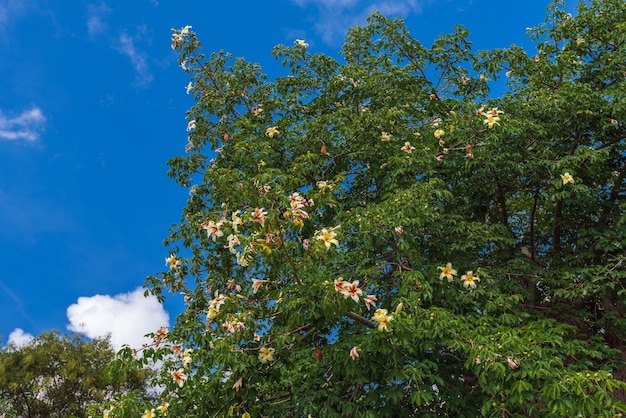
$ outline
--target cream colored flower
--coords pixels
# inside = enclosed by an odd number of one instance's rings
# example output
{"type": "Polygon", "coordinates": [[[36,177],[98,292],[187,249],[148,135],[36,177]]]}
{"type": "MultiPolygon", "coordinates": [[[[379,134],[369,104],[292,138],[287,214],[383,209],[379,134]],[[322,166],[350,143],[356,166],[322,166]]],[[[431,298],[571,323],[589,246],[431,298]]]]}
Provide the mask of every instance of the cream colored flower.
{"type": "Polygon", "coordinates": [[[190,120],[187,126],[187,130],[188,132],[196,128],[196,121],[194,120],[190,120]]]}
{"type": "Polygon", "coordinates": [[[279,135],[280,133],[280,132],[276,126],[272,126],[274,127],[268,127],[266,130],[266,135],[272,138],[276,135],[279,135]]]}
{"type": "Polygon", "coordinates": [[[413,150],[415,150],[415,146],[414,148],[408,141],[406,142],[405,142],[404,146],[401,147],[401,149],[407,153],[412,153],[413,150]]]}
{"type": "Polygon", "coordinates": [[[475,276],[472,271],[467,271],[466,274],[461,276],[461,280],[463,281],[463,286],[468,289],[475,289],[476,287],[476,282],[479,282],[480,280],[479,276],[475,276]]]}
{"type": "Polygon", "coordinates": [[[252,108],[252,113],[256,116],[258,117],[259,116],[262,114],[263,110],[262,104],[258,104],[252,108]]]}
{"type": "Polygon", "coordinates": [[[235,389],[237,393],[238,391],[242,386],[243,384],[243,378],[239,378],[232,387],[232,389],[235,389]]]}
{"type": "Polygon", "coordinates": [[[565,185],[569,183],[573,183],[572,184],[575,182],[573,176],[568,172],[566,172],[560,176],[563,182],[563,185],[565,185]]]}
{"type": "Polygon", "coordinates": [[[329,230],[326,228],[324,228],[316,234],[316,238],[319,240],[323,241],[325,246],[326,246],[327,250],[331,248],[331,243],[338,247],[339,241],[335,238],[338,234],[332,230],[333,229],[329,230]]]}
{"type": "Polygon", "coordinates": [[[445,135],[445,131],[441,129],[437,129],[434,133],[435,138],[439,139],[445,135]]]}
{"type": "Polygon", "coordinates": [[[301,39],[296,39],[295,41],[295,45],[299,47],[307,48],[310,45],[303,40],[301,39]]]}
{"type": "Polygon", "coordinates": [[[501,119],[497,116],[491,114],[487,114],[485,119],[483,121],[484,124],[488,125],[488,128],[492,128],[495,125],[499,125],[499,120],[501,119]]]}
{"type": "Polygon", "coordinates": [[[359,302],[359,297],[362,293],[362,291],[359,287],[359,280],[356,280],[351,283],[345,282],[343,284],[343,288],[341,292],[344,296],[344,298],[348,298],[348,297],[352,298],[355,302],[359,302]]]}
{"type": "Polygon", "coordinates": [[[373,317],[373,320],[379,323],[378,328],[379,331],[382,331],[387,330],[387,326],[389,322],[394,318],[392,317],[394,316],[386,314],[389,312],[385,309],[377,309],[373,317]]]}
{"type": "Polygon", "coordinates": [[[254,278],[253,280],[252,278],[252,285],[253,293],[256,294],[256,293],[262,284],[267,282],[267,280],[258,279],[254,278]]]}
{"type": "Polygon", "coordinates": [[[349,354],[352,359],[353,360],[354,360],[359,357],[359,350],[360,350],[357,346],[353,346],[349,353],[349,354]]]}
{"type": "Polygon", "coordinates": [[[170,256],[169,257],[165,259],[166,263],[166,265],[170,265],[169,266],[170,271],[177,270],[180,264],[180,261],[177,259],[175,254],[170,254],[170,256]]]}
{"type": "Polygon", "coordinates": [[[387,132],[382,132],[381,135],[381,141],[384,142],[390,142],[391,140],[391,134],[390,134],[387,132]]]}
{"type": "Polygon", "coordinates": [[[182,387],[184,383],[187,379],[187,375],[185,374],[183,369],[181,368],[172,372],[172,376],[174,380],[178,385],[180,387],[182,387]]]}
{"type": "Polygon", "coordinates": [[[270,362],[274,360],[274,352],[275,352],[274,348],[262,347],[261,346],[259,353],[259,360],[264,364],[268,362],[269,361],[270,362]]]}
{"type": "Polygon", "coordinates": [[[257,223],[258,223],[262,226],[264,226],[264,223],[267,215],[267,211],[265,209],[256,207],[252,215],[252,220],[257,223]]]}
{"type": "Polygon", "coordinates": [[[368,295],[363,298],[363,302],[364,301],[368,312],[370,309],[370,307],[374,307],[376,305],[377,297],[374,295],[368,295]]]}
{"type": "Polygon", "coordinates": [[[453,282],[454,278],[453,276],[457,275],[457,270],[452,268],[452,263],[448,262],[445,267],[438,267],[438,270],[442,271],[441,272],[439,278],[442,279],[446,278],[449,282],[453,282]]]}

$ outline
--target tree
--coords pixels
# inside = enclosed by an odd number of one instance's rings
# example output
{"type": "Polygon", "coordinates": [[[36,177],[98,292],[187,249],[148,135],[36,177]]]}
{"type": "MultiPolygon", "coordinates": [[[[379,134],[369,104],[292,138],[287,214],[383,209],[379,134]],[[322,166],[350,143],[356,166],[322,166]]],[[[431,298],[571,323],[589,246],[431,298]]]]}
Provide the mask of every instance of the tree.
{"type": "Polygon", "coordinates": [[[111,399],[113,395],[129,391],[135,391],[146,394],[147,373],[141,371],[133,371],[127,374],[115,376],[105,371],[115,356],[115,352],[106,338],[87,341],[75,335],[62,335],[57,332],[47,332],[36,338],[29,344],[22,346],[10,345],[0,351],[0,416],[39,417],[87,417],[86,410],[89,405],[111,399]]]}
{"type": "Polygon", "coordinates": [[[552,416],[612,416],[625,411],[625,270],[623,264],[626,233],[624,205],[626,100],[626,3],[620,0],[582,2],[575,17],[565,12],[563,1],[551,2],[545,23],[529,31],[538,49],[532,54],[518,47],[473,53],[467,30],[459,27],[427,47],[411,36],[402,21],[373,14],[367,26],[350,29],[339,61],[323,54],[313,54],[304,41],[274,49],[288,74],[269,81],[259,66],[221,52],[205,57],[190,27],[174,31],[172,47],[180,53],[180,64],[191,76],[190,89],[197,103],[187,112],[189,137],[185,155],[171,159],[169,175],[191,192],[181,220],[167,238],[169,270],[147,280],[149,291],[164,300],[167,290],[185,296],[186,308],[171,331],[160,330],[137,361],[131,349],[122,353],[129,363],[162,360],[163,406],[175,416],[305,417],[552,416]],[[507,92],[497,98],[490,93],[490,86],[506,81],[507,92]]]}

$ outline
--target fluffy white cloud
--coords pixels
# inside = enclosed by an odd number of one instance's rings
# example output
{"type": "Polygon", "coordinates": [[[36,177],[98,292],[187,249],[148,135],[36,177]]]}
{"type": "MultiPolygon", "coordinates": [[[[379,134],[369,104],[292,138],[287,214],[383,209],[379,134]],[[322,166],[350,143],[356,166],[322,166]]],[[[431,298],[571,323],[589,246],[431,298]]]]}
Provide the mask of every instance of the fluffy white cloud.
{"type": "Polygon", "coordinates": [[[67,316],[70,323],[67,327],[70,331],[81,333],[91,338],[102,337],[110,334],[111,342],[115,349],[119,349],[122,345],[127,344],[134,348],[151,341],[143,336],[154,331],[163,326],[169,326],[169,315],[154,296],[144,297],[144,289],[139,288],[132,292],[112,296],[106,295],[97,295],[89,297],[79,297],[77,302],[68,307],[67,316]]]}
{"type": "Polygon", "coordinates": [[[25,332],[20,328],[16,328],[9,336],[8,340],[7,345],[11,345],[12,344],[18,347],[21,347],[30,343],[34,338],[34,336],[30,334],[25,332]]]}
{"type": "Polygon", "coordinates": [[[43,129],[46,119],[41,110],[37,107],[34,107],[29,110],[25,110],[16,116],[7,116],[0,109],[0,140],[16,140],[35,141],[39,138],[40,134],[43,129]]]}
{"type": "Polygon", "coordinates": [[[348,28],[355,25],[362,25],[366,24],[366,19],[368,15],[374,11],[378,11],[387,16],[398,16],[405,17],[414,13],[421,13],[424,5],[433,0],[370,0],[366,1],[346,0],[292,0],[293,3],[303,8],[310,6],[316,7],[317,11],[316,22],[314,26],[316,33],[327,43],[334,43],[339,40],[343,39],[348,28]]]}

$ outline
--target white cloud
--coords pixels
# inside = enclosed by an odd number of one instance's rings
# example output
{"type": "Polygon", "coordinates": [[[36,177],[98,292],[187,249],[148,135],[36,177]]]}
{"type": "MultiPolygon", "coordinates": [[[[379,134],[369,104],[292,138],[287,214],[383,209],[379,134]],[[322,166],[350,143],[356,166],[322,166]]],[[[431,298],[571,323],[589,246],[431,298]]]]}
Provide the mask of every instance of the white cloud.
{"type": "Polygon", "coordinates": [[[25,332],[20,328],[17,328],[9,335],[7,345],[11,345],[12,344],[18,347],[21,347],[30,344],[34,338],[34,336],[30,334],[25,332]]]}
{"type": "Polygon", "coordinates": [[[46,118],[38,107],[34,107],[29,110],[23,111],[16,116],[7,116],[0,109],[0,140],[13,140],[36,141],[40,136],[41,131],[43,130],[46,118]]]}
{"type": "Polygon", "coordinates": [[[136,74],[135,84],[139,87],[143,87],[149,84],[153,79],[149,69],[147,53],[136,47],[137,40],[141,38],[141,34],[134,36],[129,35],[127,32],[122,32],[117,39],[114,48],[129,58],[136,74]]]}
{"type": "Polygon", "coordinates": [[[293,3],[303,8],[310,6],[316,7],[318,12],[314,26],[317,35],[321,36],[324,42],[332,44],[343,39],[349,27],[356,25],[362,25],[366,24],[366,19],[368,15],[374,11],[378,11],[385,15],[390,17],[397,16],[405,17],[411,14],[418,14],[422,12],[424,4],[433,0],[371,0],[367,1],[347,0],[292,0],[293,3]]]}
{"type": "Polygon", "coordinates": [[[89,297],[79,297],[77,303],[73,304],[67,308],[67,316],[70,323],[67,327],[70,331],[81,333],[90,338],[103,337],[109,335],[113,346],[117,351],[124,343],[136,348],[149,341],[144,335],[154,332],[161,327],[169,325],[169,315],[154,296],[144,297],[144,289],[139,288],[132,292],[112,296],[106,295],[97,295],[89,297]]]}

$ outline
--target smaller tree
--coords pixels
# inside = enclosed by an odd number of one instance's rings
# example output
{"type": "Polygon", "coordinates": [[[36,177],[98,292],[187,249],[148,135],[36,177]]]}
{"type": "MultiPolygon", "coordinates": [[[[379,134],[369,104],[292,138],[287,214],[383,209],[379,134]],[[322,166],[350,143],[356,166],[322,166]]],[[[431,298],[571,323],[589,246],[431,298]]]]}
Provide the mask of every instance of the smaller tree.
{"type": "Polygon", "coordinates": [[[86,417],[88,405],[109,400],[116,394],[134,391],[144,398],[148,396],[146,383],[149,374],[144,370],[136,370],[122,374],[109,372],[107,367],[116,355],[108,338],[99,338],[92,341],[86,341],[78,335],[62,335],[56,331],[44,333],[27,345],[19,347],[13,344],[0,351],[0,416],[41,417],[86,417]]]}

